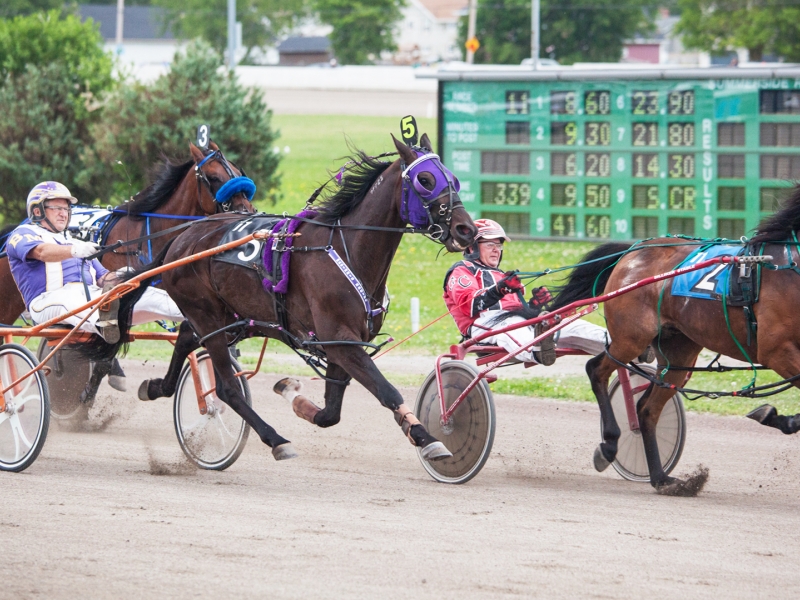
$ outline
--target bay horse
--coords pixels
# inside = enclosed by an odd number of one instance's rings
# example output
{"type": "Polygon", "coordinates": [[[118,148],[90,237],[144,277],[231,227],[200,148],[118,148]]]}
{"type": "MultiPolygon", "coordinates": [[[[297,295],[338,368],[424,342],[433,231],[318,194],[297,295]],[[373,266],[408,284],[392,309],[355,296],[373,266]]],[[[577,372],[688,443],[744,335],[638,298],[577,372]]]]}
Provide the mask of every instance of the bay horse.
{"type": "MultiPolygon", "coordinates": [[[[798,184],[780,210],[760,223],[755,235],[748,242],[754,254],[773,255],[775,268],[763,267],[760,291],[752,310],[758,327],[754,336],[743,307],[727,306],[727,319],[722,301],[672,295],[673,279],[647,285],[609,300],[605,304],[605,316],[611,342],[606,352],[587,361],[586,369],[601,412],[603,440],[595,452],[595,467],[601,471],[615,459],[620,431],[611,407],[608,394],[608,378],[619,366],[611,357],[623,364],[631,363],[649,344],[656,351],[659,371],[669,366],[692,367],[702,348],[739,360],[757,362],[787,379],[800,374],[800,323],[796,308],[800,302],[800,271],[794,263],[800,263],[800,247],[795,233],[800,229],[800,188],[798,184]]],[[[553,302],[552,309],[563,307],[574,301],[608,293],[657,274],[673,270],[704,242],[662,237],[633,245],[610,243],[596,248],[583,259],[584,263],[573,272],[553,302]]],[[[655,431],[662,409],[676,391],[651,384],[638,402],[637,411],[652,486],[661,493],[672,495],[695,495],[708,475],[702,472],[685,481],[667,476],[662,468],[655,431]]],[[[772,407],[764,405],[748,416],[791,434],[800,428],[800,416],[780,417],[772,407]]],[[[687,378],[687,370],[669,369],[663,377],[665,383],[680,387],[687,378]]],[[[800,380],[792,383],[800,388],[800,380]]]]}
{"type": "MultiPolygon", "coordinates": [[[[369,308],[381,305],[392,260],[409,223],[418,232],[429,232],[450,251],[460,251],[472,243],[477,230],[458,196],[459,182],[432,152],[429,138],[423,134],[420,147],[411,148],[393,138],[400,159],[384,163],[357,150],[338,191],[323,200],[316,214],[306,210],[291,221],[297,228],[293,251],[283,256],[290,275],[285,294],[277,293],[255,269],[206,259],[162,273],[164,287],[188,319],[181,326],[169,369],[164,379],[144,380],[138,394],[144,401],[173,395],[185,357],[203,343],[211,358],[216,374],[216,393],[254,429],[278,461],[296,456],[292,446],[246,404],[233,370],[226,335],[220,332],[239,322],[247,322],[247,334],[274,338],[294,347],[303,346],[326,362],[325,407],[320,409],[306,399],[296,414],[322,428],[339,423],[344,391],[351,377],[367,388],[389,410],[412,443],[429,460],[451,456],[443,444],[431,436],[404,403],[401,393],[382,375],[364,348],[381,331],[383,312],[369,308]]],[[[195,224],[175,239],[168,251],[151,266],[178,259],[217,246],[231,224],[211,221],[195,224]]],[[[124,340],[127,323],[124,306],[120,306],[120,328],[124,340]]],[[[134,292],[121,299],[128,304],[133,301],[134,292]]]]}
{"type": "MultiPolygon", "coordinates": [[[[223,211],[223,206],[216,201],[217,192],[230,180],[245,175],[237,167],[226,159],[215,143],[209,142],[209,150],[204,151],[190,143],[190,160],[183,162],[176,162],[168,159],[154,171],[153,182],[129,201],[114,209],[107,226],[98,242],[103,245],[107,242],[128,241],[162,231],[182,222],[181,217],[204,217],[223,211]],[[172,215],[166,219],[156,215],[172,215]]],[[[132,250],[126,246],[103,255],[100,260],[107,269],[114,270],[128,266],[137,267],[148,262],[161,251],[169,239],[174,238],[177,232],[153,239],[151,243],[141,242],[132,250]]],[[[0,323],[12,325],[26,308],[11,274],[8,258],[3,253],[0,259],[0,323]]],[[[227,200],[228,210],[252,213],[256,211],[244,192],[239,192],[227,200]]],[[[14,227],[4,229],[2,233],[9,233],[14,227]]]]}

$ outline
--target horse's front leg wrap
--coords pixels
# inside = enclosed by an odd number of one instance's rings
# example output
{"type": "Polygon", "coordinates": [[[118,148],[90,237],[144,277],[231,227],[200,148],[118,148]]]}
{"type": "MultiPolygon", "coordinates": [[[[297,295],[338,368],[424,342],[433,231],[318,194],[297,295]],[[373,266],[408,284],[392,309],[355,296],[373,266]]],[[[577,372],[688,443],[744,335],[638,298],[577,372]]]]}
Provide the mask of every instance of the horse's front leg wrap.
{"type": "Polygon", "coordinates": [[[405,404],[401,404],[394,412],[394,417],[396,421],[413,446],[418,445],[411,435],[411,428],[415,425],[420,425],[421,423],[410,409],[405,404]]]}

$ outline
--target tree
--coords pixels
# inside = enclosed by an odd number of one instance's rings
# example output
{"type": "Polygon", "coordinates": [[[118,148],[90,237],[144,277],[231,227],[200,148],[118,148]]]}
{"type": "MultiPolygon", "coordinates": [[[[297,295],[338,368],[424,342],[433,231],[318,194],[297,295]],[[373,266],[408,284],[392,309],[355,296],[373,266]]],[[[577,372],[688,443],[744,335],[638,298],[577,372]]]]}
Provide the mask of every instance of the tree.
{"type": "Polygon", "coordinates": [[[42,11],[48,11],[54,9],[60,9],[65,3],[61,0],[4,0],[0,5],[0,18],[5,19],[12,18],[18,16],[23,16],[42,11]]]}
{"type": "Polygon", "coordinates": [[[393,26],[401,17],[401,10],[405,0],[314,0],[314,7],[321,21],[332,26],[334,31],[329,35],[336,59],[342,64],[367,64],[373,61],[369,55],[377,56],[383,51],[391,51],[397,47],[394,41],[393,26]]]}
{"type": "MultiPolygon", "coordinates": [[[[542,0],[540,16],[541,26],[541,57],[554,58],[564,65],[580,61],[601,62],[616,62],[620,58],[624,42],[638,33],[645,33],[653,29],[642,7],[650,4],[648,0],[629,0],[622,4],[609,0],[572,0],[572,4],[542,0]]],[[[523,58],[530,57],[531,39],[530,24],[531,0],[487,0],[478,4],[476,35],[482,46],[475,54],[475,63],[519,64],[523,58]]],[[[459,37],[461,48],[466,39],[467,18],[463,17],[459,25],[459,37]]]]}
{"type": "Polygon", "coordinates": [[[57,62],[43,67],[29,64],[19,75],[7,75],[0,89],[0,178],[2,182],[0,212],[8,223],[18,221],[26,215],[25,205],[28,192],[37,183],[43,180],[56,180],[64,182],[77,197],[88,200],[94,199],[95,195],[86,196],[89,191],[73,183],[82,177],[84,168],[82,153],[84,148],[92,143],[89,131],[90,120],[95,119],[94,115],[80,115],[73,98],[73,76],[66,64],[57,62]]]}
{"type": "Polygon", "coordinates": [[[55,10],[47,13],[39,13],[7,20],[0,20],[0,81],[5,81],[8,76],[18,76],[24,73],[29,65],[43,67],[57,63],[63,66],[69,81],[69,90],[79,112],[82,106],[91,105],[91,100],[96,99],[113,87],[114,81],[112,77],[113,58],[102,49],[103,41],[97,25],[91,19],[84,23],[75,15],[61,16],[60,12],[55,10]]]}
{"type": "Polygon", "coordinates": [[[276,171],[280,159],[272,152],[278,134],[271,128],[271,115],[260,91],[242,86],[233,73],[223,68],[221,56],[205,42],[195,42],[188,46],[186,52],[177,54],[169,72],[148,85],[135,82],[119,88],[104,107],[102,120],[92,128],[96,146],[86,160],[92,175],[79,182],[90,189],[100,189],[111,180],[117,198],[125,198],[144,188],[149,168],[164,155],[180,159],[188,159],[188,143],[194,140],[197,126],[202,123],[210,124],[212,138],[220,147],[228,159],[239,164],[257,184],[259,199],[275,193],[279,183],[276,171]]]}
{"type": "MultiPolygon", "coordinates": [[[[236,0],[236,20],[242,24],[242,43],[247,52],[241,62],[246,63],[250,61],[253,50],[274,43],[282,33],[295,24],[297,20],[305,14],[305,0],[236,0]]],[[[170,27],[174,34],[183,39],[193,39],[199,37],[211,44],[217,51],[222,52],[227,48],[228,39],[227,26],[227,0],[152,0],[152,4],[165,8],[167,14],[164,26],[170,27]]]]}
{"type": "Polygon", "coordinates": [[[767,54],[776,54],[790,61],[800,61],[800,7],[790,5],[782,0],[764,0],[754,3],[743,0],[679,0],[680,19],[675,28],[675,32],[681,34],[684,46],[711,52],[720,52],[737,48],[748,48],[751,61],[759,61],[767,54]]]}

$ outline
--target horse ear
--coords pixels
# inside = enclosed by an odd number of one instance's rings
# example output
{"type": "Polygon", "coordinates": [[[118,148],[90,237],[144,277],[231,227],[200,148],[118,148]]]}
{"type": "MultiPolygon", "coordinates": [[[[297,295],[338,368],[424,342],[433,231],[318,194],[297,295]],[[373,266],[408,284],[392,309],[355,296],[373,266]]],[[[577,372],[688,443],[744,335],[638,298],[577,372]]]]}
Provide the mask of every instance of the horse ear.
{"type": "Polygon", "coordinates": [[[214,151],[219,151],[219,148],[217,144],[212,141],[209,141],[209,148],[214,151]]]}
{"type": "Polygon", "coordinates": [[[202,151],[194,144],[190,142],[189,146],[190,148],[190,152],[192,156],[196,163],[202,161],[205,157],[202,151]]]}
{"type": "Polygon", "coordinates": [[[416,154],[404,143],[396,139],[393,134],[390,134],[393,140],[397,150],[400,156],[406,164],[410,164],[417,158],[416,154]]]}
{"type": "Polygon", "coordinates": [[[432,145],[432,144],[426,133],[424,133],[421,138],[420,141],[420,146],[424,149],[428,150],[429,152],[433,152],[432,145]]]}

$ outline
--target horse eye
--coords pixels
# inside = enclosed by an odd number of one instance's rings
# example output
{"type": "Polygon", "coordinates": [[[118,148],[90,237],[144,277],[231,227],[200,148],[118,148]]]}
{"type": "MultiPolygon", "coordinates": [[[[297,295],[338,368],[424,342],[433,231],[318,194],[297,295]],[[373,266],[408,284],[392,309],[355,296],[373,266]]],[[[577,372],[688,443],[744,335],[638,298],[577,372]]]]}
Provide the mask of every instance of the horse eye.
{"type": "Polygon", "coordinates": [[[221,183],[222,180],[218,177],[215,175],[208,175],[209,182],[221,183]]]}
{"type": "Polygon", "coordinates": [[[433,189],[434,185],[434,180],[426,173],[422,173],[418,178],[421,184],[427,189],[433,189]]]}

